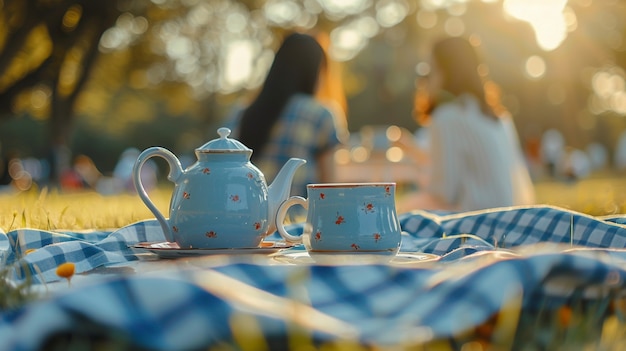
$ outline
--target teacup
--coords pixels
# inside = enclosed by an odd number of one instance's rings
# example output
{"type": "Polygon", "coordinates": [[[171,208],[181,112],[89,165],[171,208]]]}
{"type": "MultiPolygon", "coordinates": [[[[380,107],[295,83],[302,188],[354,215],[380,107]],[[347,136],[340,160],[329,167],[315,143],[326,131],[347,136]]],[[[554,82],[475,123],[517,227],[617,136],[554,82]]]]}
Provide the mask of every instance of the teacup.
{"type": "Polygon", "coordinates": [[[309,253],[362,253],[397,254],[401,241],[401,231],[395,205],[395,183],[341,183],[311,184],[307,185],[307,198],[292,196],[282,203],[277,212],[276,223],[279,234],[286,240],[293,243],[303,243],[309,253]],[[299,205],[305,208],[307,214],[302,235],[292,235],[285,229],[284,222],[288,209],[295,205],[299,205]]]}

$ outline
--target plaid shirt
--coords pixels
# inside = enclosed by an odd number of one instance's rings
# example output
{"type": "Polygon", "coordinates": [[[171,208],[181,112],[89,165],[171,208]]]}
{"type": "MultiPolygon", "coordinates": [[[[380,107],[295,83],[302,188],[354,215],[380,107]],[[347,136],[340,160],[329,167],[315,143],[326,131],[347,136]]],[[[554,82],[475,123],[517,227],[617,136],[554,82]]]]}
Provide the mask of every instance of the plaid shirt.
{"type": "MultiPolygon", "coordinates": [[[[317,157],[340,143],[334,115],[330,110],[318,102],[311,96],[303,94],[296,94],[289,100],[280,117],[272,129],[269,140],[262,151],[261,155],[256,159],[255,164],[263,173],[270,183],[282,167],[290,158],[295,157],[304,159],[308,162],[298,170],[293,179],[291,195],[297,195],[306,196],[306,185],[310,183],[319,183],[317,157]]],[[[225,124],[232,130],[234,139],[238,137],[238,127],[243,110],[239,109],[225,124]]],[[[260,149],[253,152],[261,153],[260,149]]]]}

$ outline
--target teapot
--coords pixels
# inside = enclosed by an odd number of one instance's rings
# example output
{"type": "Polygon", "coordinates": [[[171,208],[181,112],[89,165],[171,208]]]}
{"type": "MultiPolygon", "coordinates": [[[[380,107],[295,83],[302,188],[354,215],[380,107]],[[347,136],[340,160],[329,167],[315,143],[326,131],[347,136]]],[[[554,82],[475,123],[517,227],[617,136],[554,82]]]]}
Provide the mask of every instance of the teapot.
{"type": "Polygon", "coordinates": [[[307,161],[293,157],[286,162],[269,187],[262,172],[249,161],[253,151],[237,140],[229,138],[231,131],[227,128],[218,128],[219,138],[210,141],[195,150],[197,161],[184,171],[178,158],[170,151],[161,147],[151,147],[146,149],[138,156],[133,169],[133,181],[141,199],[154,215],[160,224],[167,240],[178,243],[181,249],[196,248],[209,249],[232,248],[253,248],[259,246],[263,238],[276,230],[275,217],[279,205],[289,197],[292,180],[296,170],[307,161]],[[143,186],[140,175],[142,167],[148,159],[157,156],[165,159],[169,166],[168,180],[175,184],[170,203],[168,220],[154,205],[143,186]]]}

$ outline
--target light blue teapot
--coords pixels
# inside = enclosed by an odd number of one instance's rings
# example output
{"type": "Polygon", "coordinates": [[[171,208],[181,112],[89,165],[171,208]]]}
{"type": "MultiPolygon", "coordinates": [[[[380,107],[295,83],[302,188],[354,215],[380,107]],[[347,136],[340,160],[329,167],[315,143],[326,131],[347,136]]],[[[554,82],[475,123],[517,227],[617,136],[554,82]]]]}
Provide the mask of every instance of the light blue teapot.
{"type": "Polygon", "coordinates": [[[228,137],[231,131],[227,128],[218,129],[219,138],[212,140],[195,150],[197,161],[183,171],[180,160],[170,151],[161,147],[152,147],[145,150],[140,154],[133,167],[133,181],[140,197],[159,222],[168,241],[178,243],[181,248],[199,248],[208,249],[231,248],[251,248],[258,247],[263,238],[276,230],[274,218],[279,205],[289,197],[292,180],[296,170],[307,161],[297,158],[291,158],[282,168],[269,187],[262,172],[250,162],[252,151],[240,142],[228,137]],[[142,167],[149,158],[160,156],[167,161],[169,168],[168,180],[175,184],[169,208],[170,216],[167,220],[150,199],[142,184],[140,176],[142,167]]]}

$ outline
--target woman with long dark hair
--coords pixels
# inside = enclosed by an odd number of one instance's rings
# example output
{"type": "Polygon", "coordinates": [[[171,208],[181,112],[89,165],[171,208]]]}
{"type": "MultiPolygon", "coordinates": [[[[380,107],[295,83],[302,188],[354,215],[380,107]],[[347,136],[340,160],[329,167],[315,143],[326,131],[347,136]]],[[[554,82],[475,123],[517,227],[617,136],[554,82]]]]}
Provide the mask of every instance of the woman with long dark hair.
{"type": "Polygon", "coordinates": [[[401,208],[425,208],[459,210],[465,211],[507,206],[532,204],[534,200],[534,189],[522,155],[516,130],[510,114],[500,105],[495,84],[487,79],[486,71],[475,49],[468,40],[458,37],[440,40],[433,47],[428,80],[418,91],[416,110],[420,123],[427,125],[429,144],[428,154],[430,171],[427,184],[423,184],[424,191],[406,199],[401,208]]]}
{"type": "Polygon", "coordinates": [[[327,64],[324,51],[315,38],[305,34],[295,33],[286,37],[278,50],[264,83],[258,95],[246,109],[236,114],[229,124],[235,137],[244,144],[253,150],[252,160],[270,181],[289,158],[296,157],[306,159],[307,163],[297,171],[293,181],[292,194],[306,195],[306,184],[327,181],[329,176],[330,155],[336,145],[340,143],[341,136],[344,132],[340,130],[337,111],[322,103],[315,98],[321,74],[327,64]]]}

